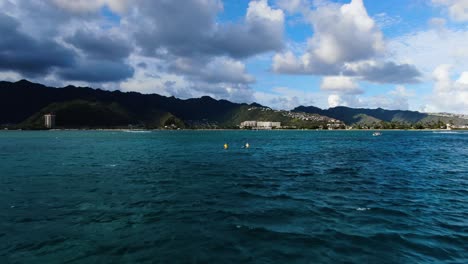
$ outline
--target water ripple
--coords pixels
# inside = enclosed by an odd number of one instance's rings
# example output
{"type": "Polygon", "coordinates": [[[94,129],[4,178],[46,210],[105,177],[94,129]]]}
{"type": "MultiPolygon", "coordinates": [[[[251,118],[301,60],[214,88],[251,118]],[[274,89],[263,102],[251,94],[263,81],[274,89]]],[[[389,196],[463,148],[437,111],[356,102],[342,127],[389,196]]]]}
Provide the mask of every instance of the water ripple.
{"type": "Polygon", "coordinates": [[[0,133],[0,184],[0,257],[8,263],[319,263],[468,263],[468,133],[444,134],[437,133],[388,131],[376,140],[366,132],[274,131],[162,131],[147,133],[120,133],[100,131],[55,131],[57,132],[0,133]],[[252,149],[231,148],[225,151],[222,146],[226,141],[232,146],[242,146],[248,140],[252,149]]]}

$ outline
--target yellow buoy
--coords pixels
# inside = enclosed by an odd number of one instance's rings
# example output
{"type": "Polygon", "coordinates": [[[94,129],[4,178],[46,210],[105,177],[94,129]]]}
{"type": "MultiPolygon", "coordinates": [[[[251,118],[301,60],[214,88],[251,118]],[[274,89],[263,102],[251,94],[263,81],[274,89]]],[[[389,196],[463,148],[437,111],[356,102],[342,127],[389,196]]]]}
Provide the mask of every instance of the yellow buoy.
{"type": "Polygon", "coordinates": [[[227,143],[224,144],[224,149],[228,149],[228,147],[229,147],[227,143]]]}
{"type": "Polygon", "coordinates": [[[245,146],[245,148],[249,148],[250,147],[249,143],[246,143],[245,146]]]}

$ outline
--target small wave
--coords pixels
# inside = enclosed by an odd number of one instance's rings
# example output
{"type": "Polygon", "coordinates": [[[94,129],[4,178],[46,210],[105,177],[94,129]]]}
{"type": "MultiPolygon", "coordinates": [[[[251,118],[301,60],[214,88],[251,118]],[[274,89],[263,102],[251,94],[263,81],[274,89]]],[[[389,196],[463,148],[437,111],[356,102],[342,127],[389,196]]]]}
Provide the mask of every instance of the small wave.
{"type": "Polygon", "coordinates": [[[118,164],[106,164],[105,167],[114,167],[118,166],[118,164]]]}
{"type": "Polygon", "coordinates": [[[376,214],[385,216],[398,217],[407,217],[411,216],[409,212],[407,212],[397,209],[383,208],[377,207],[372,209],[376,214]]]}
{"type": "Polygon", "coordinates": [[[355,209],[358,211],[366,211],[371,210],[371,208],[363,207],[359,207],[355,209]]]}
{"type": "Polygon", "coordinates": [[[283,230],[279,230],[274,228],[263,226],[255,226],[235,224],[237,225],[234,225],[235,229],[245,233],[246,235],[257,238],[268,240],[276,240],[287,241],[296,243],[301,244],[305,243],[311,245],[319,245],[327,242],[320,238],[316,237],[303,233],[283,230]]]}
{"type": "Polygon", "coordinates": [[[249,191],[243,190],[238,193],[239,196],[245,197],[249,197],[265,199],[272,200],[287,200],[304,201],[309,202],[312,200],[305,198],[292,196],[284,193],[274,194],[261,194],[249,191]]]}
{"type": "Polygon", "coordinates": [[[450,131],[434,131],[431,133],[440,134],[460,134],[460,132],[450,131]]]}
{"type": "Polygon", "coordinates": [[[122,132],[129,133],[151,133],[151,131],[149,130],[122,130],[122,132]]]}

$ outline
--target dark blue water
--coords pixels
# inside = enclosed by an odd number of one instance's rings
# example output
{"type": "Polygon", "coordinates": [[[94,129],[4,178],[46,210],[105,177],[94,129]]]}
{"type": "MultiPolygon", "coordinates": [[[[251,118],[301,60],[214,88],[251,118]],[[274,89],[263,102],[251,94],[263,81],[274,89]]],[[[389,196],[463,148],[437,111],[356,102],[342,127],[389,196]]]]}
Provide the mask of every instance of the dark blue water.
{"type": "Polygon", "coordinates": [[[100,131],[66,131],[24,132],[0,132],[0,263],[468,263],[468,133],[398,132],[385,132],[377,138],[365,131],[164,131],[145,133],[135,133],[100,131]],[[250,143],[251,149],[240,148],[246,142],[250,143]],[[229,143],[230,149],[223,150],[223,143],[229,143]]]}

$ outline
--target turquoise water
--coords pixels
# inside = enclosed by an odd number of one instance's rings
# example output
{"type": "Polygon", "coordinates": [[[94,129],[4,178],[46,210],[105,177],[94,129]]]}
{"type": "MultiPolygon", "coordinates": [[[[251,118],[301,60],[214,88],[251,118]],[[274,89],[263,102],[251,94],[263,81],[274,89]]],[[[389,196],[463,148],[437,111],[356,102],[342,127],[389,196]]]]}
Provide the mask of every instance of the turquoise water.
{"type": "Polygon", "coordinates": [[[9,263],[468,263],[468,133],[459,132],[451,133],[384,131],[381,137],[373,137],[370,131],[157,131],[146,133],[133,133],[113,131],[40,131],[0,132],[0,263],[9,263]],[[250,149],[241,148],[246,141],[251,145],[250,149]],[[223,143],[230,144],[229,150],[223,150],[223,143]]]}

